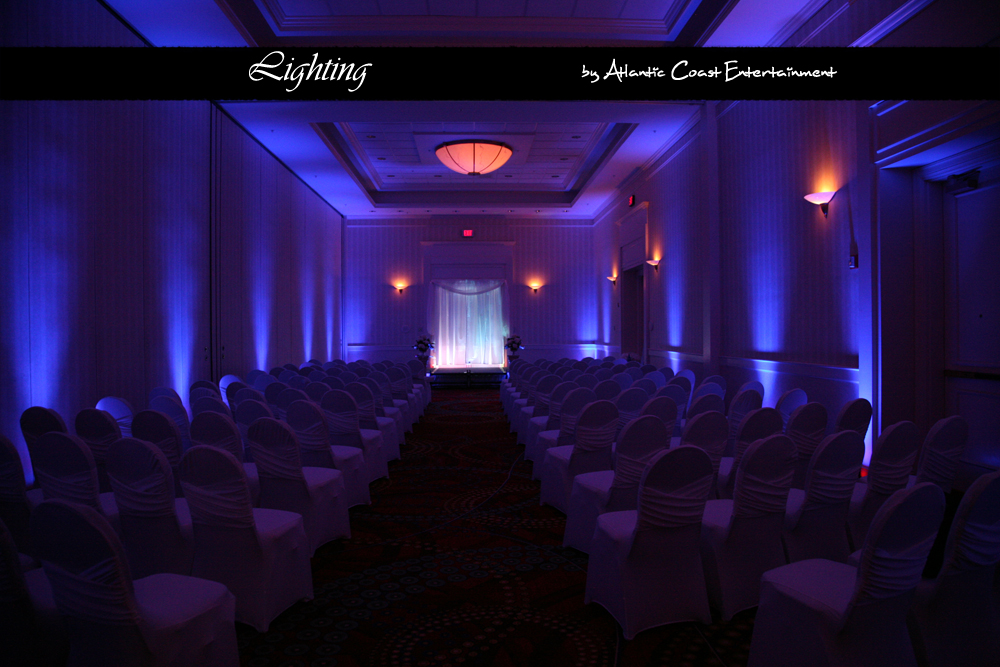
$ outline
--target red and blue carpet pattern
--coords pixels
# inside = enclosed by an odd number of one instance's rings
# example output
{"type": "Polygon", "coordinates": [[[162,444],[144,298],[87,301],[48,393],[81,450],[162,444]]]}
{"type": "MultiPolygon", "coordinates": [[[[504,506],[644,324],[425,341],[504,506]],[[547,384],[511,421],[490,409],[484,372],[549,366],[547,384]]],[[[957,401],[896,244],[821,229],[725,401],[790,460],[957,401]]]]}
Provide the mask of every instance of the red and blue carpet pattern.
{"type": "Polygon", "coordinates": [[[275,620],[266,634],[238,625],[241,659],[245,667],[582,666],[745,665],[754,613],[744,612],[725,625],[680,624],[649,630],[626,643],[615,620],[600,605],[583,603],[587,564],[586,554],[561,546],[565,517],[560,511],[539,504],[539,482],[531,480],[531,464],[524,461],[504,415],[497,390],[439,390],[402,449],[402,460],[389,463],[390,479],[372,483],[372,506],[351,509],[352,538],[324,545],[313,558],[315,599],[295,605],[275,620]]]}

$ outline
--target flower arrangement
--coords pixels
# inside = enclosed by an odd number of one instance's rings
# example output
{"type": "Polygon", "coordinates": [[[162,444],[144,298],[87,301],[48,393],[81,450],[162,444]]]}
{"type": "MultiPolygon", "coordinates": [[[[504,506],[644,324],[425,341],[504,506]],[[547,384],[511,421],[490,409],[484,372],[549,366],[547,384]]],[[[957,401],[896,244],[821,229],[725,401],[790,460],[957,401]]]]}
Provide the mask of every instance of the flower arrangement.
{"type": "Polygon", "coordinates": [[[425,334],[418,337],[413,348],[417,350],[420,355],[427,355],[429,351],[434,348],[434,344],[432,338],[428,335],[425,334]]]}
{"type": "Polygon", "coordinates": [[[519,349],[524,349],[521,345],[521,337],[518,335],[513,335],[506,338],[505,343],[505,348],[511,353],[516,353],[519,349]]]}

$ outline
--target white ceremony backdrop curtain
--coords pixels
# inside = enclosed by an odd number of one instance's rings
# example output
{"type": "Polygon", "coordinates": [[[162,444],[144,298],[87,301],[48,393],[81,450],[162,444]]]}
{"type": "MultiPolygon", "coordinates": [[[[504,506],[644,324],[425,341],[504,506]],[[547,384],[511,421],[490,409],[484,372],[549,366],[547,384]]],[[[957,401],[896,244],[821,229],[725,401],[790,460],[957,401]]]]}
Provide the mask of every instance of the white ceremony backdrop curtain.
{"type": "Polygon", "coordinates": [[[504,280],[457,279],[432,281],[428,318],[430,333],[434,336],[436,367],[450,367],[472,365],[485,365],[502,366],[505,360],[504,342],[508,334],[507,299],[507,286],[504,280]]]}

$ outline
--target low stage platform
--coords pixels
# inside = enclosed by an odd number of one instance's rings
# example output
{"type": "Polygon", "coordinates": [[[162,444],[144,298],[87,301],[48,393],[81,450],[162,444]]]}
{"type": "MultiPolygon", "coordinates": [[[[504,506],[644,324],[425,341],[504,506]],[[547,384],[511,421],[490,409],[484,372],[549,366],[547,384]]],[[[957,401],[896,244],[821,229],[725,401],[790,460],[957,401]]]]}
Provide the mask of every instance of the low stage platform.
{"type": "Polygon", "coordinates": [[[498,366],[470,366],[432,368],[429,374],[432,387],[436,388],[459,387],[498,387],[507,373],[505,368],[498,366]]]}

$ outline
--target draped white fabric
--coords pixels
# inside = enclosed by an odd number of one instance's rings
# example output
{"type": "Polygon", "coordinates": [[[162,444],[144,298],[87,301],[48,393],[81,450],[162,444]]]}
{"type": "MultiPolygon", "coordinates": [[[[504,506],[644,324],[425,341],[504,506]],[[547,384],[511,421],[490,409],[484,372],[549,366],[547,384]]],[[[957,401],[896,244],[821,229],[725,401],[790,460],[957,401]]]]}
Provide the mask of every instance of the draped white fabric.
{"type": "Polygon", "coordinates": [[[505,363],[504,341],[508,333],[506,282],[502,280],[434,280],[432,284],[428,315],[429,329],[435,340],[436,366],[441,367],[451,367],[471,365],[487,365],[500,366],[505,363]]]}

